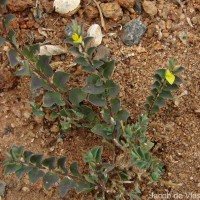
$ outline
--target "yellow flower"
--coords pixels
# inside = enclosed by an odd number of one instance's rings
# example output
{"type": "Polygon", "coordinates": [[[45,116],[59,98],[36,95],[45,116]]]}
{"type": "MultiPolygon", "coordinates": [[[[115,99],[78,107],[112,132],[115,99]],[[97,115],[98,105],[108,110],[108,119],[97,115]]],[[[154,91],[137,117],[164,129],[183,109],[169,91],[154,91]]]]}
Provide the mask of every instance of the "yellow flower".
{"type": "Polygon", "coordinates": [[[167,69],[165,75],[166,80],[172,85],[174,83],[175,79],[175,77],[173,73],[171,73],[169,69],[167,69]]]}
{"type": "Polygon", "coordinates": [[[80,36],[76,33],[75,32],[72,36],[72,38],[75,44],[76,43],[82,43],[82,36],[80,36]]]}

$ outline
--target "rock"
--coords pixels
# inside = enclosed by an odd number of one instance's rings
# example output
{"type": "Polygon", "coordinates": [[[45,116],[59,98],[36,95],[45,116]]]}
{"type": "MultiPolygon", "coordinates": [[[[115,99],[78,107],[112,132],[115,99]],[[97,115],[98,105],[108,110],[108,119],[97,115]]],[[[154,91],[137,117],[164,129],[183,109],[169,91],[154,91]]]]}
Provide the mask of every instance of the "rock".
{"type": "Polygon", "coordinates": [[[122,18],[123,14],[123,12],[118,2],[115,2],[111,3],[102,3],[100,4],[102,11],[103,15],[107,18],[110,18],[114,20],[115,21],[117,21],[122,18]]]}
{"type": "Polygon", "coordinates": [[[151,16],[153,16],[157,14],[158,10],[155,4],[155,2],[149,1],[147,1],[145,0],[142,5],[143,5],[143,8],[145,12],[151,16]]]}
{"type": "Polygon", "coordinates": [[[85,14],[86,14],[88,18],[93,19],[98,17],[99,13],[97,8],[93,6],[87,6],[85,10],[85,14]]]}
{"type": "Polygon", "coordinates": [[[12,12],[17,12],[21,11],[20,12],[25,10],[26,9],[30,7],[34,7],[35,5],[35,1],[33,0],[25,0],[27,1],[21,0],[16,0],[18,1],[14,0],[9,0],[7,6],[11,13],[12,12]]]}
{"type": "Polygon", "coordinates": [[[55,11],[59,13],[60,14],[74,14],[78,9],[80,5],[80,0],[54,0],[54,2],[53,6],[55,7],[55,11]]]}
{"type": "Polygon", "coordinates": [[[121,6],[127,8],[133,8],[134,4],[135,4],[135,0],[117,0],[117,1],[120,5],[121,6]]]}
{"type": "Polygon", "coordinates": [[[145,25],[139,20],[137,19],[133,19],[135,20],[132,20],[125,25],[122,32],[122,37],[121,35],[122,40],[126,45],[130,46],[136,44],[138,44],[142,38],[144,34],[147,29],[145,25]]]}
{"type": "Polygon", "coordinates": [[[93,38],[90,45],[94,47],[96,47],[100,45],[102,41],[103,36],[102,33],[101,28],[98,24],[94,24],[90,26],[87,32],[87,34],[89,37],[93,37],[93,38]]]}
{"type": "Polygon", "coordinates": [[[57,133],[58,133],[60,129],[59,126],[55,125],[53,125],[50,130],[52,131],[50,132],[57,133]]]}
{"type": "Polygon", "coordinates": [[[6,183],[4,181],[0,180],[0,196],[4,196],[5,194],[6,183]]]}
{"type": "Polygon", "coordinates": [[[98,48],[97,46],[97,50],[95,51],[97,51],[95,57],[94,55],[94,60],[103,60],[108,61],[110,57],[110,50],[106,47],[102,45],[101,44],[98,48]]]}
{"type": "Polygon", "coordinates": [[[139,14],[143,13],[142,12],[142,6],[140,0],[135,0],[134,10],[139,14]]]}
{"type": "Polygon", "coordinates": [[[27,187],[23,187],[22,190],[24,192],[30,192],[30,189],[27,187]]]}

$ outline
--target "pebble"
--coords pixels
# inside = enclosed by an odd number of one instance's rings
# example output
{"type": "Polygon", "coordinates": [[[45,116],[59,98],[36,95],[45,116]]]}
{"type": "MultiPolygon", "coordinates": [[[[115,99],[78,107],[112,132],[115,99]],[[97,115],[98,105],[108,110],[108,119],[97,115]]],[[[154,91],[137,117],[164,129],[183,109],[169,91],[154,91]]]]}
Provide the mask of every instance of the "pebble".
{"type": "Polygon", "coordinates": [[[155,4],[155,2],[149,1],[144,1],[142,5],[143,5],[143,8],[145,12],[151,16],[153,16],[157,14],[158,10],[155,4]]]}
{"type": "Polygon", "coordinates": [[[30,189],[27,187],[23,187],[22,190],[24,192],[30,192],[30,189]]]}
{"type": "Polygon", "coordinates": [[[5,194],[6,183],[4,181],[0,180],[0,196],[4,196],[5,194]]]}
{"type": "Polygon", "coordinates": [[[197,187],[200,187],[200,183],[198,183],[197,187]]]}
{"type": "Polygon", "coordinates": [[[102,33],[101,28],[98,24],[94,24],[90,26],[87,32],[87,35],[94,38],[92,39],[91,44],[92,47],[96,47],[100,45],[102,41],[103,36],[102,33]]]}
{"type": "Polygon", "coordinates": [[[123,17],[123,13],[122,9],[119,4],[118,2],[114,2],[112,3],[102,3],[100,4],[102,11],[103,15],[107,18],[110,18],[114,20],[115,21],[117,21],[123,17]]]}
{"type": "Polygon", "coordinates": [[[86,14],[88,18],[93,19],[98,17],[99,13],[97,8],[93,6],[87,6],[85,10],[85,14],[86,14]]]}
{"type": "Polygon", "coordinates": [[[103,60],[108,61],[110,57],[110,51],[106,46],[100,45],[101,46],[97,47],[96,54],[94,58],[96,60],[103,60]]]}
{"type": "Polygon", "coordinates": [[[29,119],[31,115],[32,114],[26,111],[23,113],[23,116],[27,119],[29,119]]]}
{"type": "Polygon", "coordinates": [[[134,9],[136,12],[136,13],[141,14],[143,10],[142,7],[141,1],[140,0],[136,0],[135,2],[134,9]]]}
{"type": "Polygon", "coordinates": [[[121,6],[127,8],[133,8],[134,4],[135,4],[135,0],[117,0],[117,1],[120,5],[121,6]]]}
{"type": "Polygon", "coordinates": [[[25,0],[27,1],[21,0],[16,0],[18,1],[14,0],[9,0],[7,5],[9,9],[10,12],[13,13],[11,12],[16,12],[23,11],[28,8],[36,6],[35,5],[35,1],[33,0],[25,0]]]}
{"type": "Polygon", "coordinates": [[[59,126],[55,125],[53,125],[50,130],[51,130],[51,132],[55,133],[59,132],[60,129],[59,126]]]}
{"type": "Polygon", "coordinates": [[[129,21],[124,27],[123,29],[121,38],[122,40],[125,44],[126,45],[130,46],[136,44],[138,44],[142,38],[144,34],[147,29],[147,28],[140,20],[136,19],[129,21]]]}

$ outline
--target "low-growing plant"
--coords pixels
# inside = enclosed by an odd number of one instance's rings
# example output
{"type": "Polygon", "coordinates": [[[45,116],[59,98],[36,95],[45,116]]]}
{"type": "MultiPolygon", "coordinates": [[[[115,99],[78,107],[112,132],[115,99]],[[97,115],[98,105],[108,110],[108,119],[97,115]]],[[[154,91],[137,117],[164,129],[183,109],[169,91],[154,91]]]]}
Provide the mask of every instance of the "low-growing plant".
{"type": "MultiPolygon", "coordinates": [[[[33,114],[40,116],[44,116],[46,111],[51,111],[51,118],[56,119],[59,123],[61,129],[65,132],[69,131],[73,126],[86,128],[93,133],[101,136],[108,146],[113,149],[114,155],[112,160],[102,161],[101,157],[103,150],[103,146],[95,147],[85,154],[83,159],[88,167],[87,173],[80,173],[78,163],[74,161],[71,165],[66,166],[66,157],[57,158],[53,157],[44,158],[43,154],[36,154],[16,145],[11,148],[7,158],[3,163],[5,170],[5,174],[15,173],[18,178],[28,173],[30,181],[35,184],[41,177],[46,190],[56,183],[58,183],[58,188],[62,197],[66,195],[69,190],[74,189],[78,192],[92,192],[95,199],[139,199],[141,194],[140,185],[142,178],[149,180],[149,182],[157,182],[164,171],[163,164],[159,159],[152,155],[151,151],[155,144],[148,139],[147,132],[149,119],[156,114],[161,106],[165,106],[166,101],[164,100],[173,98],[172,91],[177,90],[182,81],[177,74],[183,70],[183,68],[175,65],[174,60],[170,60],[168,69],[158,69],[154,76],[155,81],[152,87],[151,94],[147,99],[146,107],[146,112],[139,117],[136,123],[127,123],[130,114],[127,110],[123,109],[118,94],[120,89],[119,85],[115,83],[112,77],[115,66],[115,62],[106,58],[100,58],[96,59],[96,47],[92,47],[92,38],[85,34],[83,26],[79,26],[76,21],[73,21],[70,34],[66,41],[73,46],[69,49],[75,57],[75,61],[87,75],[86,84],[82,87],[76,87],[72,88],[69,83],[70,77],[74,75],[64,71],[54,71],[50,65],[51,57],[44,55],[39,55],[40,44],[35,44],[20,49],[17,43],[15,32],[8,27],[10,22],[15,16],[9,13],[3,20],[5,37],[0,37],[0,47],[6,42],[10,44],[10,49],[7,53],[11,66],[16,68],[16,76],[28,76],[32,79],[30,88],[33,93],[40,94],[36,91],[43,89],[44,93],[42,102],[30,102],[33,109],[33,114]]],[[[5,5],[6,1],[0,1],[0,5],[5,5]]]]}

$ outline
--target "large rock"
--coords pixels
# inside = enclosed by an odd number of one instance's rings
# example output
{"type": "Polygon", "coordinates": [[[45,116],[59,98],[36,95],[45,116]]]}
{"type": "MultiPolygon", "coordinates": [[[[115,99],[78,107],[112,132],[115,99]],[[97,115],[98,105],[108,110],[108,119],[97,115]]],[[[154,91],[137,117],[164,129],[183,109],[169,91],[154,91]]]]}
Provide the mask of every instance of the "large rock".
{"type": "Polygon", "coordinates": [[[145,25],[139,20],[137,19],[135,19],[130,21],[126,24],[125,25],[123,29],[122,36],[121,35],[122,40],[126,45],[130,46],[136,44],[138,44],[142,38],[144,34],[147,29],[145,25]]]}

